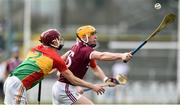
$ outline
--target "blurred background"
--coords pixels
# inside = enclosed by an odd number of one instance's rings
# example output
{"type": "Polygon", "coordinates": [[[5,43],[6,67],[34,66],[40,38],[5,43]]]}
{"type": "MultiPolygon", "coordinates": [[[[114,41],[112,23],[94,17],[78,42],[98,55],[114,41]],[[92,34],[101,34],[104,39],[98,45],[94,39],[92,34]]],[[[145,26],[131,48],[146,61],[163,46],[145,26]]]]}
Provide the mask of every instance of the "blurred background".
{"type": "MultiPolygon", "coordinates": [[[[21,59],[24,59],[24,57],[30,48],[38,44],[39,44],[39,35],[45,30],[51,28],[56,28],[60,30],[65,40],[65,47],[59,52],[63,55],[76,40],[75,31],[79,26],[88,24],[96,27],[99,45],[96,49],[100,51],[119,52],[125,52],[137,47],[160,23],[164,16],[169,13],[174,13],[178,16],[178,0],[0,0],[0,63],[1,61],[0,70],[2,84],[4,79],[2,77],[6,67],[6,61],[12,57],[12,51],[13,47],[18,47],[21,59]],[[158,10],[153,7],[157,2],[161,4],[162,8],[158,10]]],[[[178,103],[180,98],[178,74],[180,68],[178,64],[180,59],[179,55],[179,51],[178,22],[178,18],[174,23],[170,25],[149,42],[139,51],[134,55],[132,60],[126,64],[124,64],[117,62],[98,62],[108,76],[112,76],[117,72],[122,72],[127,74],[129,79],[128,84],[124,86],[119,86],[115,88],[107,88],[106,92],[101,96],[97,96],[94,92],[90,91],[86,92],[85,94],[96,103],[102,104],[103,103],[119,104],[130,103],[178,103]]],[[[41,99],[43,103],[51,103],[51,87],[57,78],[55,73],[42,81],[42,95],[41,99]]],[[[29,90],[28,95],[29,103],[37,103],[38,84],[33,89],[29,90]]],[[[97,83],[101,82],[92,73],[89,69],[85,79],[90,82],[97,83]]]]}

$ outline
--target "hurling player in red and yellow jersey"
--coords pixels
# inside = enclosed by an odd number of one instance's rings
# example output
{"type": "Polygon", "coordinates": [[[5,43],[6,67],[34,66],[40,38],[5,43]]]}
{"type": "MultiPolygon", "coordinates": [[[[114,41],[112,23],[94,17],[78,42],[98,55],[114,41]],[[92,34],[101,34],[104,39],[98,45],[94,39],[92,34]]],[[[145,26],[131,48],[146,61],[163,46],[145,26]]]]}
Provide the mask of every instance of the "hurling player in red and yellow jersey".
{"type": "MultiPolygon", "coordinates": [[[[105,82],[109,82],[111,81],[112,83],[108,83],[113,85],[113,80],[115,78],[108,78],[104,73],[100,67],[96,64],[96,60],[103,60],[107,61],[120,60],[124,61],[122,60],[128,61],[130,60],[132,56],[130,52],[126,53],[115,53],[105,52],[101,52],[94,50],[94,48],[96,45],[96,38],[97,40],[96,34],[96,30],[93,26],[87,25],[85,26],[79,27],[76,32],[76,37],[77,35],[78,40],[70,49],[68,52],[63,55],[63,58],[65,58],[69,70],[71,70],[74,75],[82,79],[85,75],[89,67],[91,67],[92,68],[95,75],[99,78],[105,82]]],[[[53,95],[53,103],[54,105],[63,104],[93,104],[93,102],[91,100],[84,96],[78,93],[75,86],[68,80],[62,75],[60,75],[59,80],[54,84],[52,89],[53,95]]]]}
{"type": "Polygon", "coordinates": [[[49,74],[52,70],[56,68],[59,72],[73,84],[91,88],[98,94],[102,94],[105,90],[100,86],[91,84],[91,83],[82,80],[74,76],[70,70],[66,67],[65,63],[60,56],[57,51],[61,49],[63,45],[63,42],[61,34],[55,29],[49,29],[41,34],[40,39],[40,41],[42,44],[35,47],[31,50],[24,61],[17,67],[13,71],[6,80],[4,84],[4,89],[5,97],[4,102],[6,105],[25,104],[27,103],[27,93],[26,91],[30,89],[37,84],[49,74]]]}

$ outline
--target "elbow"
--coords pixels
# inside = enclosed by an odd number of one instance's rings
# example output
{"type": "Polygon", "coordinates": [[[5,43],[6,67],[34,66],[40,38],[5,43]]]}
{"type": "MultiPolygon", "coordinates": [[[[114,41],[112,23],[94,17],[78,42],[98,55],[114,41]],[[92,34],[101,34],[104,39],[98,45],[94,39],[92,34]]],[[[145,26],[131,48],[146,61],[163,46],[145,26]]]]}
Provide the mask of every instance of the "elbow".
{"type": "Polygon", "coordinates": [[[76,77],[72,74],[73,73],[69,71],[71,70],[67,70],[64,72],[62,72],[62,75],[68,80],[69,80],[70,83],[76,85],[77,85],[77,82],[76,77]]]}
{"type": "Polygon", "coordinates": [[[78,81],[77,83],[75,76],[74,77],[73,75],[68,78],[68,79],[70,83],[74,85],[78,85],[78,81]]]}
{"type": "Polygon", "coordinates": [[[73,74],[69,79],[68,79],[71,84],[75,85],[79,85],[79,83],[77,79],[73,74]]]}
{"type": "Polygon", "coordinates": [[[76,81],[73,79],[69,79],[69,82],[74,85],[78,85],[76,81]]]}
{"type": "Polygon", "coordinates": [[[107,61],[114,60],[114,56],[113,56],[106,52],[101,53],[98,57],[98,61],[99,60],[107,61]]]}
{"type": "Polygon", "coordinates": [[[97,60],[105,60],[105,53],[101,53],[98,57],[97,60]]]}

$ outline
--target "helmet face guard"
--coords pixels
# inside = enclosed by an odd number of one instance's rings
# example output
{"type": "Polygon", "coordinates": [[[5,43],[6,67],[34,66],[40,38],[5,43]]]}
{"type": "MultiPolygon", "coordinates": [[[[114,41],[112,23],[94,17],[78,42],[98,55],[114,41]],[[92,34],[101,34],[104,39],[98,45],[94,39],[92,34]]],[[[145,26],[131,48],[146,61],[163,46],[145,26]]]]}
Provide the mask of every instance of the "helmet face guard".
{"type": "Polygon", "coordinates": [[[64,45],[64,39],[62,37],[61,39],[59,35],[59,38],[57,38],[51,41],[53,42],[49,45],[52,47],[56,48],[57,50],[61,50],[64,45]]]}
{"type": "Polygon", "coordinates": [[[44,45],[52,47],[58,50],[60,50],[63,46],[64,45],[63,42],[63,38],[61,36],[60,32],[55,29],[50,29],[46,31],[41,34],[40,38],[40,42],[44,45]]]}
{"type": "Polygon", "coordinates": [[[87,25],[85,26],[79,27],[76,31],[76,35],[79,40],[87,45],[91,47],[95,47],[97,45],[95,44],[89,44],[88,41],[89,43],[88,37],[90,37],[92,35],[96,34],[96,30],[93,26],[87,25]],[[86,38],[86,40],[82,39],[85,38],[86,38]]]}
{"type": "MultiPolygon", "coordinates": [[[[87,42],[83,40],[77,35],[76,35],[79,40],[89,46],[93,48],[96,47],[96,44],[90,44],[87,42]]],[[[87,39],[88,41],[88,38],[87,39]]]]}

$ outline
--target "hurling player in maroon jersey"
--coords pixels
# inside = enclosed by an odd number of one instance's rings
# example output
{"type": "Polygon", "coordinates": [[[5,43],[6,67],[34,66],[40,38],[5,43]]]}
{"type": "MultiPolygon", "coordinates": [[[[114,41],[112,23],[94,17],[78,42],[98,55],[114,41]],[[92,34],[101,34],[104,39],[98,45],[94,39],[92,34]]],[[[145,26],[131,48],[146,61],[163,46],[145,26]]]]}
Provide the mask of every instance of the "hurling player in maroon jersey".
{"type": "MultiPolygon", "coordinates": [[[[91,67],[92,68],[95,75],[105,82],[113,80],[113,78],[108,78],[104,73],[100,67],[96,64],[96,60],[113,61],[115,60],[128,61],[130,60],[132,56],[130,52],[126,53],[117,53],[105,52],[101,52],[94,50],[94,48],[96,45],[96,38],[97,40],[96,34],[96,30],[93,26],[87,25],[85,26],[79,27],[76,32],[76,37],[77,35],[78,40],[70,49],[68,52],[63,55],[64,58],[66,62],[67,67],[71,70],[74,75],[82,79],[85,75],[89,67],[91,67]]],[[[60,74],[59,79],[53,86],[52,90],[53,98],[53,103],[54,105],[63,104],[93,104],[93,102],[92,101],[81,94],[79,94],[75,86],[68,81],[62,74],[60,74]]],[[[113,82],[112,85],[114,86],[113,82]]]]}

